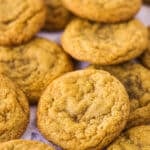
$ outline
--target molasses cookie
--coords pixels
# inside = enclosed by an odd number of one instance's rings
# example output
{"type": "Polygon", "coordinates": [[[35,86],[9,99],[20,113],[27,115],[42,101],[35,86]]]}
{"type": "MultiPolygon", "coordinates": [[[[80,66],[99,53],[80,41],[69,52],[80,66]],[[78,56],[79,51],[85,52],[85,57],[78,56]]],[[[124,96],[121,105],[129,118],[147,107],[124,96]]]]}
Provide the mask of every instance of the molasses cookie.
{"type": "Polygon", "coordinates": [[[146,124],[150,123],[150,71],[144,67],[142,65],[130,62],[128,63],[127,63],[115,66],[109,66],[101,67],[97,65],[94,65],[89,68],[100,69],[102,69],[109,72],[116,77],[122,82],[126,89],[128,93],[130,102],[130,113],[127,125],[127,128],[138,125],[146,124]]]}
{"type": "Polygon", "coordinates": [[[15,140],[6,142],[0,144],[0,150],[54,150],[54,148],[51,148],[53,147],[47,145],[40,142],[35,141],[23,140],[15,140]]]}
{"type": "Polygon", "coordinates": [[[66,26],[70,19],[71,15],[69,11],[65,8],[63,6],[61,0],[45,0],[45,1],[47,8],[46,23],[44,27],[45,30],[50,31],[61,30],[66,26]]]}
{"type": "Polygon", "coordinates": [[[59,46],[55,43],[42,38],[36,38],[34,39],[28,43],[20,46],[12,47],[0,47],[0,73],[2,73],[8,76],[19,85],[20,88],[22,89],[29,99],[31,103],[37,102],[42,92],[52,80],[65,73],[72,70],[72,65],[70,60],[68,57],[59,46]]]}
{"type": "Polygon", "coordinates": [[[19,138],[22,135],[26,128],[29,120],[29,109],[28,102],[24,94],[11,80],[6,77],[2,75],[0,75],[0,142],[6,141],[19,138]]]}
{"type": "Polygon", "coordinates": [[[141,0],[62,0],[64,6],[78,16],[84,18],[94,21],[109,23],[123,21],[131,19],[138,11],[140,9],[142,2],[141,0]]]}
{"type": "Polygon", "coordinates": [[[113,143],[105,150],[150,150],[150,125],[146,125],[148,126],[139,126],[132,128],[128,130],[124,133],[113,143]]]}
{"type": "Polygon", "coordinates": [[[29,41],[43,26],[45,22],[45,6],[43,0],[0,0],[0,45],[16,45],[29,41]]]}
{"type": "Polygon", "coordinates": [[[144,65],[150,69],[150,27],[148,28],[149,32],[149,42],[148,46],[149,44],[147,51],[145,51],[145,53],[141,56],[141,60],[144,65]]]}
{"type": "Polygon", "coordinates": [[[62,44],[65,51],[78,60],[82,61],[86,61],[91,63],[105,65],[116,64],[129,60],[138,56],[147,48],[148,42],[148,32],[146,27],[139,21],[135,19],[131,20],[127,22],[115,24],[104,24],[91,22],[86,20],[76,19],[69,24],[64,33],[62,39],[62,44]]]}
{"type": "Polygon", "coordinates": [[[49,140],[61,146],[62,148],[70,150],[78,150],[97,149],[101,149],[108,145],[113,139],[119,135],[122,130],[123,130],[129,115],[129,103],[128,96],[123,86],[116,78],[112,76],[108,73],[104,71],[94,70],[82,70],[69,73],[58,78],[51,83],[43,94],[41,98],[38,106],[37,121],[38,127],[43,135],[49,140]]]}

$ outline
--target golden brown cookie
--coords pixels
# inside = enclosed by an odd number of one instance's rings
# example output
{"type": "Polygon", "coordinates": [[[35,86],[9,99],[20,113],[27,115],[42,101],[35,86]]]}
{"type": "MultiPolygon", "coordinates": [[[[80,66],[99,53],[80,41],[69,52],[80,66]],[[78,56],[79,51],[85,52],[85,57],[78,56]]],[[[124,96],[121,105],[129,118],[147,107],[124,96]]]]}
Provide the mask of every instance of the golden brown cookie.
{"type": "Polygon", "coordinates": [[[147,48],[148,42],[148,35],[147,28],[139,21],[135,19],[131,20],[128,22],[121,23],[117,24],[104,24],[91,22],[86,20],[76,19],[69,24],[64,33],[62,39],[62,44],[65,51],[78,60],[82,61],[86,61],[91,63],[105,65],[116,64],[129,60],[138,56],[147,48]]]}
{"type": "Polygon", "coordinates": [[[78,16],[84,18],[94,21],[109,23],[123,21],[131,19],[137,12],[140,9],[142,1],[140,0],[62,0],[64,6],[78,16]]]}
{"type": "Polygon", "coordinates": [[[117,137],[124,128],[127,119],[129,114],[129,105],[128,96],[123,86],[116,78],[112,76],[108,73],[104,71],[94,70],[82,70],[66,74],[58,78],[51,83],[43,94],[41,98],[38,106],[37,121],[38,127],[43,135],[49,140],[59,145],[63,148],[69,150],[82,150],[93,149],[98,150],[103,148],[107,145],[116,137],[117,137]]]}
{"type": "Polygon", "coordinates": [[[68,23],[70,19],[71,15],[69,11],[63,7],[61,0],[45,0],[45,1],[47,8],[46,23],[44,27],[45,30],[50,31],[61,30],[65,28],[65,27],[68,23]]]}
{"type": "Polygon", "coordinates": [[[2,73],[8,76],[18,84],[19,86],[25,93],[29,99],[31,103],[37,102],[42,92],[50,82],[59,76],[67,72],[72,70],[72,65],[70,60],[68,57],[58,45],[53,42],[47,40],[42,38],[36,38],[34,39],[28,43],[20,46],[12,47],[0,47],[0,73],[2,73]]]}
{"type": "Polygon", "coordinates": [[[130,101],[130,113],[127,125],[127,128],[134,126],[145,124],[150,124],[150,70],[146,69],[146,68],[139,64],[135,64],[135,63],[130,62],[128,63],[127,63],[115,66],[110,66],[100,67],[99,65],[91,66],[90,68],[98,69],[102,69],[109,72],[116,77],[122,82],[126,89],[128,93],[130,101]]]}
{"type": "Polygon", "coordinates": [[[141,60],[144,65],[150,69],[150,27],[148,28],[149,32],[149,41],[148,48],[145,52],[141,57],[141,60]]]}
{"type": "Polygon", "coordinates": [[[43,0],[0,0],[0,45],[16,45],[29,41],[43,26],[45,22],[45,6],[43,0]]]}
{"type": "Polygon", "coordinates": [[[19,138],[22,135],[26,128],[29,120],[29,109],[28,102],[24,94],[11,80],[6,77],[2,75],[0,75],[0,142],[6,141],[19,138]]]}
{"type": "Polygon", "coordinates": [[[124,133],[114,142],[105,150],[150,150],[150,125],[146,125],[148,126],[139,126],[132,128],[128,130],[124,133]]]}
{"type": "Polygon", "coordinates": [[[52,147],[45,144],[37,141],[21,140],[13,140],[11,141],[5,142],[0,144],[0,150],[54,150],[54,148],[52,148],[52,147]]]}

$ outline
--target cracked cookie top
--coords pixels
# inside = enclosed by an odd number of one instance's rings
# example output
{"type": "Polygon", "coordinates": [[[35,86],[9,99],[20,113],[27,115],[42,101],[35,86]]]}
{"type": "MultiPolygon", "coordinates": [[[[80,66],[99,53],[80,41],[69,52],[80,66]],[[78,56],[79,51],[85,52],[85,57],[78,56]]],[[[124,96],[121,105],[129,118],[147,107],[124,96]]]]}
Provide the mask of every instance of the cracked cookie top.
{"type": "Polygon", "coordinates": [[[47,40],[42,38],[36,38],[34,39],[28,43],[20,46],[12,47],[0,47],[0,73],[2,73],[8,76],[19,85],[19,86],[25,93],[31,102],[37,102],[42,92],[45,88],[52,80],[66,72],[72,70],[72,67],[70,59],[68,57],[58,45],[53,42],[47,40]]]}
{"type": "Polygon", "coordinates": [[[62,37],[62,43],[64,50],[68,53],[73,57],[81,61],[86,61],[91,63],[104,65],[115,64],[123,62],[129,60],[138,56],[147,48],[148,41],[148,37],[147,28],[139,21],[135,19],[131,20],[127,22],[115,24],[108,24],[96,23],[85,20],[77,19],[75,19],[68,25],[62,37]]]}
{"type": "Polygon", "coordinates": [[[103,22],[107,23],[118,22],[128,20],[134,16],[140,8],[141,6],[142,1],[140,0],[62,0],[64,6],[78,16],[84,18],[94,21],[103,22]]]}
{"type": "Polygon", "coordinates": [[[105,150],[149,150],[150,148],[150,125],[144,126],[138,126],[130,129],[125,132],[114,142],[105,150]]]}
{"type": "Polygon", "coordinates": [[[5,142],[0,144],[0,150],[36,150],[34,149],[39,150],[54,150],[54,148],[51,148],[53,147],[47,145],[40,142],[35,141],[23,140],[13,140],[11,141],[5,142]]]}
{"type": "Polygon", "coordinates": [[[127,63],[114,66],[106,66],[102,67],[99,65],[93,65],[88,68],[101,69],[102,69],[109,72],[116,77],[122,82],[126,89],[128,93],[130,102],[130,113],[127,125],[127,129],[128,128],[132,126],[136,126],[138,125],[150,123],[150,70],[149,70],[141,65],[136,63],[130,62],[127,63]]]}
{"type": "Polygon", "coordinates": [[[2,75],[0,75],[0,142],[6,141],[18,138],[22,135],[26,128],[27,124],[29,120],[29,108],[27,100],[24,94],[11,80],[6,77],[2,75]]]}
{"type": "Polygon", "coordinates": [[[47,8],[46,23],[44,27],[45,30],[52,31],[57,30],[61,30],[66,26],[70,19],[71,15],[69,11],[65,8],[63,6],[61,0],[45,0],[45,1],[47,8]]]}
{"type": "Polygon", "coordinates": [[[37,123],[40,130],[47,139],[61,146],[62,148],[72,150],[98,149],[101,149],[111,142],[121,132],[124,127],[129,114],[129,103],[127,94],[124,88],[120,82],[115,78],[108,73],[104,71],[94,70],[82,70],[69,73],[58,78],[51,83],[43,94],[40,100],[38,108],[38,119],[37,123]]]}
{"type": "Polygon", "coordinates": [[[0,0],[0,45],[16,45],[21,44],[28,41],[29,40],[39,31],[44,24],[45,20],[45,6],[43,0],[0,0]]]}
{"type": "Polygon", "coordinates": [[[150,27],[148,28],[149,34],[149,41],[148,48],[141,57],[141,60],[144,65],[150,69],[150,27]]]}

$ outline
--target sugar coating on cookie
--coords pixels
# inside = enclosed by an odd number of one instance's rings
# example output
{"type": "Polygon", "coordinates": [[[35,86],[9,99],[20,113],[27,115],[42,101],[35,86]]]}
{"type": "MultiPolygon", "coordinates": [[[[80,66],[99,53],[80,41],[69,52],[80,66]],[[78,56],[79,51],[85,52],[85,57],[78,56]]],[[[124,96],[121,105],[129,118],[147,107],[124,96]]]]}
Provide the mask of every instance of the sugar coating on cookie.
{"type": "Polygon", "coordinates": [[[108,73],[104,71],[94,70],[82,70],[69,73],[58,78],[51,83],[43,94],[38,105],[37,122],[38,127],[43,135],[49,140],[61,146],[62,148],[72,150],[98,149],[102,149],[112,141],[116,137],[117,137],[124,127],[129,114],[129,103],[128,96],[123,86],[116,78],[112,76],[108,73]]]}
{"type": "Polygon", "coordinates": [[[21,89],[22,89],[29,99],[30,102],[33,103],[38,101],[41,94],[48,84],[53,80],[59,76],[67,72],[72,70],[72,64],[67,54],[65,54],[61,48],[55,43],[51,41],[47,40],[43,38],[36,38],[34,39],[28,43],[20,46],[12,47],[0,47],[0,73],[2,73],[8,76],[18,84],[21,89]]]}
{"type": "Polygon", "coordinates": [[[0,150],[13,150],[11,149],[16,150],[53,150],[55,149],[51,146],[49,146],[43,143],[37,141],[23,140],[14,140],[6,142],[0,144],[0,150]]]}
{"type": "Polygon", "coordinates": [[[88,19],[94,21],[103,22],[107,23],[118,22],[128,20],[130,19],[137,13],[141,6],[142,2],[141,0],[62,0],[63,3],[65,7],[71,11],[71,12],[80,17],[88,19]]]}
{"type": "Polygon", "coordinates": [[[149,34],[149,41],[148,48],[141,57],[141,58],[143,65],[144,65],[150,69],[150,27],[148,28],[149,34]]]}
{"type": "Polygon", "coordinates": [[[63,6],[61,0],[45,0],[46,6],[47,6],[46,9],[47,10],[46,13],[46,22],[44,28],[45,30],[50,31],[61,30],[66,26],[70,19],[71,15],[71,13],[64,7],[63,6]]]}
{"type": "Polygon", "coordinates": [[[45,22],[45,14],[46,10],[45,7],[43,0],[13,0],[13,3],[12,0],[0,0],[0,45],[16,45],[21,44],[30,40],[43,26],[45,22]]]}
{"type": "Polygon", "coordinates": [[[24,94],[11,80],[6,77],[2,75],[0,75],[0,142],[2,142],[14,139],[20,138],[21,134],[22,135],[26,128],[29,120],[29,109],[28,102],[24,94]]]}
{"type": "Polygon", "coordinates": [[[150,125],[144,126],[139,126],[132,128],[128,130],[124,133],[114,142],[107,148],[105,149],[108,150],[149,150],[150,148],[150,125]]]}
{"type": "Polygon", "coordinates": [[[128,62],[128,63],[112,66],[108,66],[102,67],[98,65],[92,65],[88,68],[101,69],[107,71],[116,77],[122,82],[126,89],[128,93],[130,102],[130,113],[126,128],[128,128],[134,126],[145,124],[150,124],[150,70],[149,70],[141,65],[132,62],[128,62]]]}
{"type": "Polygon", "coordinates": [[[91,22],[86,20],[78,19],[74,19],[67,27],[64,32],[62,38],[61,42],[64,49],[64,50],[77,60],[90,62],[91,63],[105,65],[113,64],[117,64],[134,58],[138,56],[147,48],[148,42],[148,35],[147,28],[139,21],[135,19],[131,20],[127,22],[115,24],[104,24],[91,22]]]}

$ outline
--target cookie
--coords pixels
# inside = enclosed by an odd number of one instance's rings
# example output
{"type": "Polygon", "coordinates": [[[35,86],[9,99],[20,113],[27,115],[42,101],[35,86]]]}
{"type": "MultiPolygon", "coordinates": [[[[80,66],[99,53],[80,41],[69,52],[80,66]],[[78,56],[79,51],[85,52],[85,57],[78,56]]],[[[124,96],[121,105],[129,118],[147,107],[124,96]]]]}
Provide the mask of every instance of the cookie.
{"type": "Polygon", "coordinates": [[[45,30],[50,31],[61,30],[65,28],[65,27],[68,23],[70,19],[71,15],[71,14],[68,10],[63,7],[61,0],[45,0],[45,1],[47,8],[46,22],[44,28],[45,30]]]}
{"type": "Polygon", "coordinates": [[[53,42],[47,40],[43,38],[39,38],[37,37],[28,43],[20,46],[12,47],[0,47],[0,73],[4,74],[8,76],[14,81],[15,81],[28,97],[30,102],[33,103],[38,102],[38,100],[42,92],[50,82],[59,76],[67,72],[72,70],[72,65],[70,60],[68,57],[58,45],[53,42]]]}
{"type": "Polygon", "coordinates": [[[0,45],[16,45],[29,41],[43,26],[45,22],[45,18],[46,12],[45,6],[43,0],[13,0],[13,3],[12,0],[0,0],[0,45]]]}
{"type": "Polygon", "coordinates": [[[24,94],[11,80],[6,77],[2,75],[0,75],[0,142],[6,141],[19,138],[22,135],[26,128],[29,120],[29,109],[28,102],[24,94]]]}
{"type": "Polygon", "coordinates": [[[43,94],[38,105],[37,122],[38,127],[43,135],[49,140],[59,145],[64,149],[73,150],[102,149],[111,142],[114,138],[118,136],[124,127],[129,114],[129,105],[128,96],[123,86],[116,78],[112,76],[108,73],[104,71],[94,70],[82,70],[69,73],[58,78],[51,83],[43,94]]]}
{"type": "Polygon", "coordinates": [[[130,102],[130,113],[127,125],[127,128],[134,126],[145,124],[150,124],[150,70],[146,69],[146,68],[139,64],[131,63],[133,62],[129,62],[127,63],[115,66],[110,66],[100,67],[99,65],[91,66],[90,68],[98,69],[102,69],[109,72],[116,77],[122,82],[126,89],[128,93],[130,102]]]}
{"type": "Polygon", "coordinates": [[[71,11],[73,13],[80,17],[88,19],[92,21],[104,22],[107,23],[118,22],[128,20],[130,19],[137,13],[141,6],[142,2],[141,0],[102,0],[80,0],[73,0],[75,1],[69,0],[62,0],[63,3],[65,7],[71,11]]]}
{"type": "Polygon", "coordinates": [[[62,37],[62,43],[64,50],[77,60],[90,62],[91,63],[105,65],[116,64],[129,60],[138,56],[147,48],[148,42],[148,35],[147,28],[139,21],[135,19],[131,20],[132,21],[116,24],[104,24],[91,22],[86,20],[76,19],[69,24],[64,33],[62,37]]]}
{"type": "Polygon", "coordinates": [[[150,125],[146,125],[148,126],[139,126],[132,128],[128,130],[124,133],[113,143],[105,150],[149,150],[150,148],[150,125]]]}
{"type": "Polygon", "coordinates": [[[150,27],[148,28],[149,32],[149,42],[148,46],[149,44],[147,51],[145,51],[145,53],[141,56],[141,60],[143,64],[144,65],[150,69],[150,27]]]}
{"type": "Polygon", "coordinates": [[[54,150],[54,148],[52,148],[52,147],[37,141],[21,140],[14,140],[6,142],[0,144],[0,150],[54,150]]]}

